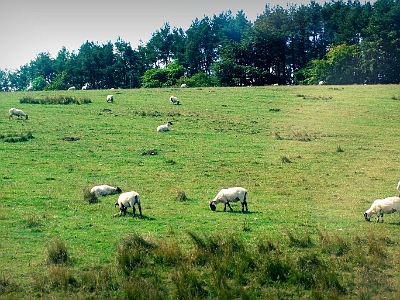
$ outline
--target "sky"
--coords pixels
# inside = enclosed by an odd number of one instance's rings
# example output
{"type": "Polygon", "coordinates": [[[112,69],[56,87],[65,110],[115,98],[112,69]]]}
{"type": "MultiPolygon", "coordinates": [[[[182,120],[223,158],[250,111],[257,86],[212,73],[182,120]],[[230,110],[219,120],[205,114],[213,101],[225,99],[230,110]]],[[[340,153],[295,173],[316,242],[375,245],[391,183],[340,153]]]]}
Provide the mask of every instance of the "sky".
{"type": "MultiPolygon", "coordinates": [[[[165,23],[169,23],[170,27],[180,27],[185,31],[189,28],[193,20],[197,18],[201,20],[206,16],[211,17],[230,10],[235,15],[239,10],[243,10],[248,20],[254,22],[258,15],[262,14],[266,5],[287,7],[287,1],[272,0],[177,0],[173,1],[161,0],[96,0],[6,0],[1,4],[0,15],[0,29],[2,33],[2,38],[0,42],[0,70],[15,70],[35,59],[38,54],[44,52],[49,53],[54,59],[63,46],[70,52],[78,53],[79,47],[87,41],[97,43],[101,45],[110,42],[114,43],[119,37],[126,42],[130,42],[135,49],[140,42],[147,43],[155,31],[163,27],[165,23]]],[[[300,4],[309,5],[310,0],[293,0],[288,3],[293,4],[300,4]]],[[[323,4],[323,0],[315,2],[323,4]]]]}

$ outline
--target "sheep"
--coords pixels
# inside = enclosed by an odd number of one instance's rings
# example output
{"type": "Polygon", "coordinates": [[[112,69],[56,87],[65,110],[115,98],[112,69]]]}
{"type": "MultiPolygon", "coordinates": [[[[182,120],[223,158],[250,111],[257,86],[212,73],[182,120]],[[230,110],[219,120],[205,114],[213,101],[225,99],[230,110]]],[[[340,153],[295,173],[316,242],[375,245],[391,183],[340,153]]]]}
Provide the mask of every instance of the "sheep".
{"type": "Polygon", "coordinates": [[[324,85],[324,81],[320,81],[319,80],[318,85],[324,85]]]}
{"type": "Polygon", "coordinates": [[[103,185],[98,186],[94,186],[91,190],[90,193],[93,194],[98,197],[103,196],[118,194],[122,193],[122,190],[117,186],[115,187],[103,184],[103,185]]]}
{"type": "Polygon", "coordinates": [[[13,117],[14,115],[17,116],[19,117],[17,118],[24,117],[26,118],[24,119],[28,119],[28,115],[23,112],[22,110],[14,108],[11,108],[9,111],[9,119],[13,117]]]}
{"type": "Polygon", "coordinates": [[[90,84],[86,83],[84,84],[86,85],[82,86],[82,90],[87,90],[88,89],[88,85],[90,84]]]}
{"type": "Polygon", "coordinates": [[[183,83],[183,85],[182,83],[180,87],[182,88],[186,88],[187,86],[187,84],[183,83]]]}
{"type": "Polygon", "coordinates": [[[173,104],[175,104],[179,105],[180,103],[180,102],[177,97],[173,96],[170,97],[170,102],[173,104]]]}
{"type": "Polygon", "coordinates": [[[384,199],[379,199],[375,200],[369,209],[364,213],[364,217],[366,221],[370,221],[370,219],[373,214],[377,214],[377,221],[375,222],[379,222],[379,218],[382,217],[382,224],[384,221],[384,213],[389,214],[393,213],[397,211],[400,218],[400,197],[394,196],[392,197],[388,197],[384,199]]]}
{"type": "Polygon", "coordinates": [[[111,102],[112,104],[113,100],[113,95],[108,95],[106,99],[107,102],[111,102]]]}
{"type": "Polygon", "coordinates": [[[76,90],[76,87],[74,86],[72,86],[67,89],[69,90],[76,90]]]}
{"type": "MultiPolygon", "coordinates": [[[[399,181],[396,188],[399,192],[400,190],[400,181],[399,181]]],[[[399,196],[400,198],[400,195],[399,196]]]]}
{"type": "Polygon", "coordinates": [[[161,125],[157,127],[157,132],[164,132],[169,131],[169,126],[173,124],[172,122],[168,122],[165,124],[161,125]]]}
{"type": "Polygon", "coordinates": [[[226,206],[228,205],[231,211],[233,211],[232,207],[230,206],[230,202],[235,202],[240,201],[242,204],[242,212],[244,212],[244,207],[246,207],[246,212],[248,211],[247,202],[246,200],[247,196],[247,191],[245,188],[241,187],[231,187],[233,188],[221,189],[213,200],[209,204],[212,211],[216,211],[216,205],[219,203],[224,203],[224,211],[226,211],[226,206]]]}
{"type": "Polygon", "coordinates": [[[133,212],[133,216],[134,218],[136,213],[135,206],[133,205],[137,204],[138,206],[140,217],[142,217],[142,213],[140,200],[140,196],[137,192],[133,191],[129,191],[131,192],[126,192],[121,194],[118,199],[118,200],[115,204],[115,206],[119,206],[120,210],[120,214],[124,213],[125,216],[128,207],[132,207],[133,212]]]}

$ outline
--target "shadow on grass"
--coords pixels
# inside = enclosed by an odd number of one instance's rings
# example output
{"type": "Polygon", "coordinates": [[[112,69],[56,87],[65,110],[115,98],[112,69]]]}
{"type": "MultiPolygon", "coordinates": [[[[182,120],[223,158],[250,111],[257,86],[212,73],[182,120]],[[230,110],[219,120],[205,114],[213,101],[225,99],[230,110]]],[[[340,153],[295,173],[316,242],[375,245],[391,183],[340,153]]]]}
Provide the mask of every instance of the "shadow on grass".
{"type": "Polygon", "coordinates": [[[133,215],[133,213],[127,211],[126,215],[124,216],[123,214],[117,213],[112,216],[115,217],[124,217],[137,219],[153,221],[157,219],[156,218],[148,216],[142,214],[141,218],[137,213],[134,218],[133,215]]]}

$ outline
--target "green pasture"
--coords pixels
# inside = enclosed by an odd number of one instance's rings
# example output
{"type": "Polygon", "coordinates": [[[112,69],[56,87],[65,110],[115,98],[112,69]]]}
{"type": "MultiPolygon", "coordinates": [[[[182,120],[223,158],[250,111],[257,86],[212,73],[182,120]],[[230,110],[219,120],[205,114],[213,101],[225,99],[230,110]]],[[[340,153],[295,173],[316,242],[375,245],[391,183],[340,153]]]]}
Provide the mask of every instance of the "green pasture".
{"type": "MultiPolygon", "coordinates": [[[[61,298],[64,291],[31,294],[35,280],[49,270],[47,247],[57,238],[67,245],[70,260],[68,268],[78,278],[83,270],[109,265],[116,266],[117,245],[129,234],[136,234],[153,241],[173,240],[183,249],[191,249],[193,243],[188,231],[203,236],[234,236],[239,238],[252,250],[262,238],[288,246],[290,236],[309,236],[313,242],[318,241],[320,231],[350,240],[372,237],[387,242],[384,278],[378,277],[391,289],[382,291],[389,298],[400,291],[399,282],[400,218],[395,214],[385,216],[385,223],[366,222],[362,215],[375,199],[399,194],[395,187],[400,178],[400,85],[365,86],[283,86],[228,88],[177,88],[155,89],[0,93],[0,211],[0,276],[4,298],[36,297],[61,298]],[[114,216],[120,211],[114,205],[117,195],[101,198],[99,202],[90,204],[84,200],[83,190],[99,184],[117,185],[124,191],[135,190],[141,195],[143,218],[132,218],[131,208],[126,217],[114,216]],[[221,203],[213,213],[208,204],[220,189],[233,186],[242,186],[248,190],[248,213],[241,213],[241,204],[232,204],[234,212],[224,212],[221,203]],[[19,104],[22,97],[44,98],[67,95],[90,99],[89,104],[19,104]],[[20,108],[30,116],[28,120],[7,118],[10,107],[20,108]],[[29,134],[34,138],[20,142],[6,142],[4,136],[29,134]],[[157,133],[155,127],[168,121],[173,123],[169,132],[157,133]],[[173,105],[168,101],[171,95],[177,96],[182,105],[173,105]],[[114,103],[106,103],[107,94],[114,94],[114,103]],[[188,199],[182,201],[177,195],[183,191],[188,199]],[[18,284],[19,288],[9,291],[6,286],[18,284]]],[[[347,278],[353,278],[352,290],[342,297],[354,298],[360,278],[347,269],[347,278]]],[[[287,253],[308,250],[288,248],[287,253]]],[[[299,298],[311,296],[299,293],[299,298]]],[[[111,294],[118,298],[118,290],[111,294]]],[[[80,294],[79,298],[91,298],[80,294]]]]}

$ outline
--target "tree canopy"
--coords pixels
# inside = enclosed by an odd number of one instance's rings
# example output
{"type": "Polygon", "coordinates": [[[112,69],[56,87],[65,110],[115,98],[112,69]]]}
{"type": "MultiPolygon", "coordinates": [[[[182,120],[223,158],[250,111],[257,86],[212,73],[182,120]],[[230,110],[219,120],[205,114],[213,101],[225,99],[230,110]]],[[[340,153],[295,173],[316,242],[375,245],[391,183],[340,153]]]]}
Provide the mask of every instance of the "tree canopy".
{"type": "Polygon", "coordinates": [[[16,71],[0,70],[0,91],[16,91],[28,89],[41,90],[65,89],[71,86],[81,87],[86,84],[93,89],[115,88],[164,87],[178,85],[186,81],[192,86],[208,84],[227,86],[282,84],[314,84],[322,80],[329,84],[400,83],[400,0],[379,0],[362,4],[358,1],[344,1],[340,0],[319,4],[312,0],[309,5],[267,6],[254,22],[249,21],[243,11],[238,11],[235,15],[230,11],[201,19],[195,19],[187,30],[180,28],[171,28],[168,22],[153,33],[149,41],[133,49],[130,43],[119,38],[115,43],[108,42],[103,44],[85,41],[77,53],[69,52],[64,46],[54,59],[45,51],[16,71]]]}

